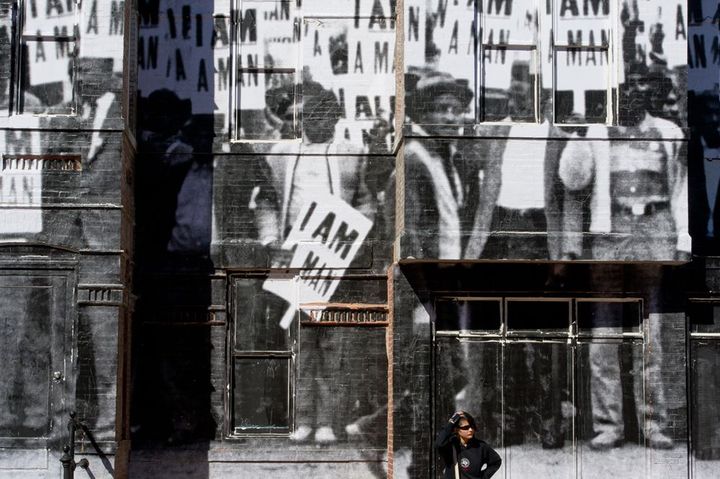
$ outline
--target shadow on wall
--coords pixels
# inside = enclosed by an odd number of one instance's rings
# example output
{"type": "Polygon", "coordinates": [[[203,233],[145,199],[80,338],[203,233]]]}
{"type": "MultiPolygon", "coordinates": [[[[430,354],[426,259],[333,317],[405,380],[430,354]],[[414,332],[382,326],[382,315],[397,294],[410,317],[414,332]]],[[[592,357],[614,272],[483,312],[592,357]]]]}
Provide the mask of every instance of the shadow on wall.
{"type": "MultiPolygon", "coordinates": [[[[213,59],[211,45],[194,45],[201,32],[213,32],[213,1],[198,5],[188,2],[140,2],[140,45],[157,44],[158,38],[178,49],[173,62],[174,74],[170,77],[158,74],[158,65],[146,60],[145,51],[139,53],[138,150],[136,162],[136,227],[135,231],[136,257],[134,292],[137,298],[133,328],[133,350],[131,432],[135,451],[173,446],[190,447],[203,458],[193,456],[192,478],[208,478],[207,443],[216,437],[219,422],[213,413],[211,376],[211,315],[208,311],[211,301],[210,277],[214,270],[209,254],[211,227],[214,121],[213,108],[214,82],[211,76],[201,95],[188,94],[187,77],[178,68],[197,69],[200,57],[213,59]],[[196,48],[192,51],[183,47],[191,44],[196,48]],[[187,23],[191,16],[198,22],[187,23]]],[[[140,459],[130,466],[141,469],[132,475],[152,474],[152,467],[140,459]]]]}
{"type": "Polygon", "coordinates": [[[141,101],[136,200],[137,208],[136,243],[137,256],[135,290],[138,297],[135,323],[133,437],[139,444],[160,442],[169,445],[208,440],[215,437],[216,424],[211,414],[210,395],[210,332],[208,308],[210,304],[210,277],[214,269],[209,257],[212,190],[212,117],[191,115],[191,100],[181,100],[169,89],[160,89],[141,101]]]}

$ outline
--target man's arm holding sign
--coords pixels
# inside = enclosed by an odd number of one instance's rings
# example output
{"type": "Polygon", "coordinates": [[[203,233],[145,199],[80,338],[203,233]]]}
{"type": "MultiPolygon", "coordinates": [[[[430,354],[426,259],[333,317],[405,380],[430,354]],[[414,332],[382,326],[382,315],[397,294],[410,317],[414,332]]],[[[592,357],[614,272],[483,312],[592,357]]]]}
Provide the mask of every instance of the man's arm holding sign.
{"type": "Polygon", "coordinates": [[[327,195],[308,196],[282,248],[294,252],[289,267],[301,270],[295,281],[270,279],[265,282],[264,289],[280,296],[291,304],[279,325],[285,329],[292,323],[299,302],[328,302],[337,288],[340,278],[355,257],[363,243],[372,225],[372,221],[337,196],[327,195]]]}

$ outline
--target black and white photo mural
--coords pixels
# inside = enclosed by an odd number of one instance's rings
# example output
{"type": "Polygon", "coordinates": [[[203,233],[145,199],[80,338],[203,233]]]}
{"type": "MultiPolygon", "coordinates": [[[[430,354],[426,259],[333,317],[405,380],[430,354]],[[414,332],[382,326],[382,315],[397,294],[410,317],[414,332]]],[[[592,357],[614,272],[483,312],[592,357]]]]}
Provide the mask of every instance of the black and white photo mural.
{"type": "MultiPolygon", "coordinates": [[[[318,451],[320,446],[336,464],[326,469],[344,477],[383,477],[386,458],[388,403],[386,337],[388,321],[387,266],[392,263],[391,245],[394,232],[394,133],[396,37],[395,1],[385,0],[217,0],[210,2],[164,0],[139,3],[138,73],[139,83],[137,184],[136,191],[137,283],[138,372],[136,377],[134,426],[136,444],[181,445],[211,439],[236,440],[259,446],[270,440],[276,445],[277,460],[318,451]],[[225,340],[219,337],[217,325],[227,324],[225,340]],[[363,464],[351,472],[353,460],[363,464]],[[209,388],[197,377],[213,383],[209,388]]],[[[248,465],[246,471],[275,471],[272,466],[248,465]]]]}
{"type": "Polygon", "coordinates": [[[699,248],[709,251],[717,251],[718,243],[718,186],[720,182],[720,161],[718,161],[719,135],[720,95],[719,91],[720,77],[720,66],[712,52],[713,45],[718,43],[717,15],[717,4],[710,1],[694,0],[689,3],[690,7],[689,16],[688,61],[689,74],[688,81],[688,96],[690,139],[688,149],[688,160],[690,165],[691,215],[693,234],[699,248]]]}
{"type": "MultiPolygon", "coordinates": [[[[433,341],[432,369],[434,376],[432,420],[436,434],[443,429],[454,411],[466,411],[474,416],[476,436],[491,445],[502,458],[499,476],[524,478],[548,475],[563,477],[598,477],[610,474],[617,478],[654,477],[676,473],[684,477],[689,463],[686,346],[686,322],[681,300],[674,296],[675,280],[657,265],[617,264],[571,265],[525,264],[502,265],[485,263],[469,267],[427,268],[445,279],[434,282],[439,289],[446,285],[450,272],[459,286],[453,293],[438,291],[428,309],[433,341]],[[666,285],[657,287],[660,277],[666,285]]],[[[707,432],[717,425],[717,414],[707,400],[716,383],[701,382],[697,386],[706,394],[701,401],[707,432]]],[[[700,364],[705,364],[717,348],[703,348],[697,343],[700,364]]],[[[717,467],[717,463],[697,461],[698,478],[717,467]]],[[[711,459],[712,439],[701,439],[704,459],[711,459]]],[[[446,465],[436,457],[435,468],[441,472],[446,465]]],[[[706,332],[712,329],[712,321],[698,328],[706,332]]]]}
{"type": "Polygon", "coordinates": [[[452,259],[575,259],[672,261],[689,259],[691,244],[688,225],[688,179],[684,129],[686,72],[687,9],[684,2],[625,0],[574,1],[570,0],[437,2],[405,1],[405,85],[407,125],[405,137],[405,228],[400,257],[452,259]]]}
{"type": "MultiPolygon", "coordinates": [[[[715,51],[720,39],[718,28],[719,3],[705,0],[694,0],[689,2],[688,69],[688,126],[690,130],[688,149],[688,159],[690,174],[691,227],[695,250],[704,255],[716,255],[718,251],[720,232],[718,193],[720,185],[720,65],[715,51]]],[[[720,459],[720,415],[710,397],[715,397],[720,386],[720,376],[717,371],[720,360],[717,337],[719,314],[717,303],[695,303],[689,314],[690,324],[690,360],[692,401],[690,407],[693,446],[692,469],[695,477],[710,477],[716,472],[708,466],[720,459]]]]}
{"type": "Polygon", "coordinates": [[[132,249],[128,172],[133,152],[129,145],[123,108],[123,84],[134,90],[132,75],[126,67],[127,23],[130,2],[119,0],[60,1],[0,0],[0,249],[0,360],[4,365],[0,374],[0,456],[0,477],[60,477],[63,445],[69,441],[68,421],[71,410],[86,425],[104,458],[90,457],[90,473],[97,478],[113,476],[115,441],[124,434],[116,420],[123,383],[118,377],[119,346],[125,338],[119,325],[123,314],[128,255],[132,249]]]}
{"type": "MultiPolygon", "coordinates": [[[[283,184],[297,167],[299,176],[305,176],[304,154],[314,157],[310,165],[325,156],[330,182],[321,188],[372,219],[376,213],[376,200],[384,204],[393,162],[377,155],[390,155],[395,95],[395,22],[393,2],[348,1],[332,2],[261,0],[221,0],[199,4],[171,0],[141,3],[138,54],[141,116],[139,126],[140,148],[151,156],[139,166],[140,191],[159,199],[153,210],[142,213],[154,251],[208,253],[212,242],[215,254],[232,262],[272,265],[273,261],[257,249],[259,257],[246,257],[254,246],[282,245],[288,231],[271,231],[267,228],[291,226],[304,202],[301,198],[313,178],[305,178],[305,185],[283,184]],[[282,218],[269,218],[263,211],[270,203],[282,218]],[[173,179],[160,185],[155,179],[166,176],[173,179]],[[233,202],[232,212],[225,205],[233,202]]],[[[376,222],[375,230],[387,229],[388,219],[376,222]]]]}
{"type": "Polygon", "coordinates": [[[4,61],[0,71],[0,152],[3,158],[0,173],[0,236],[7,239],[51,242],[58,241],[68,246],[87,247],[109,246],[106,242],[118,238],[102,237],[98,227],[103,220],[88,208],[63,209],[57,206],[68,203],[63,191],[67,187],[80,187],[82,192],[70,204],[114,202],[111,182],[117,178],[121,163],[119,150],[114,151],[111,131],[120,127],[120,97],[122,90],[124,14],[123,2],[94,0],[80,5],[76,2],[42,2],[1,0],[0,5],[0,53],[4,61]],[[74,135],[67,132],[85,130],[74,135]]]}

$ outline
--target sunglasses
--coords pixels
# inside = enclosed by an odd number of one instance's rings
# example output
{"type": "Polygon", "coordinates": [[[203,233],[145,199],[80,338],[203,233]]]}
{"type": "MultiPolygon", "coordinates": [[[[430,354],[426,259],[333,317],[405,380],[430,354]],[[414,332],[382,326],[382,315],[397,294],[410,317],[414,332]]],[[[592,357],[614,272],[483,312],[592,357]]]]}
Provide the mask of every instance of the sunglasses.
{"type": "Polygon", "coordinates": [[[466,425],[464,426],[459,426],[458,429],[463,430],[469,430],[473,428],[471,425],[466,425]]]}

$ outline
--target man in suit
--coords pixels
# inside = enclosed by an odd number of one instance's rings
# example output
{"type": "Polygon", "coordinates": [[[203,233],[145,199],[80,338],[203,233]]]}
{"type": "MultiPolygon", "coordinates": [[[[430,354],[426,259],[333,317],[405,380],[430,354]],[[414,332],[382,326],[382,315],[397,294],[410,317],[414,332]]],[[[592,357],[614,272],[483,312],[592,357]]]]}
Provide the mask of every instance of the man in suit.
{"type": "Polygon", "coordinates": [[[405,167],[405,201],[406,207],[404,249],[410,256],[438,259],[459,259],[463,257],[463,249],[469,222],[473,209],[468,203],[469,197],[476,196],[477,176],[473,163],[464,158],[458,140],[462,132],[463,116],[473,96],[466,83],[457,80],[449,74],[432,70],[419,70],[408,73],[406,99],[407,113],[413,123],[412,132],[404,147],[405,167]]]}

